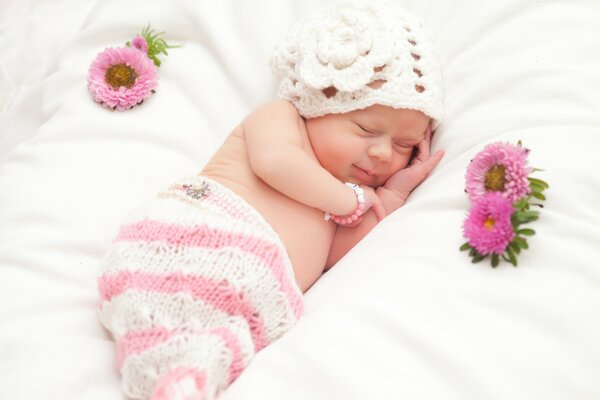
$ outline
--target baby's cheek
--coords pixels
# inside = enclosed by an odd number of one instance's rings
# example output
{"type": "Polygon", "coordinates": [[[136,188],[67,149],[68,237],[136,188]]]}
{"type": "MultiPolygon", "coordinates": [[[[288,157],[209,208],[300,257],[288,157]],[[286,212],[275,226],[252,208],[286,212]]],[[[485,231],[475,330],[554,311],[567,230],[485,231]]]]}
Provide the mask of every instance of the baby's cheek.
{"type": "Polygon", "coordinates": [[[405,155],[401,157],[397,157],[386,172],[386,173],[380,175],[381,180],[382,180],[381,184],[384,184],[391,176],[400,171],[406,168],[409,164],[410,159],[410,155],[405,155]]]}
{"type": "Polygon", "coordinates": [[[415,152],[414,151],[413,149],[406,149],[403,153],[399,154],[397,167],[399,171],[400,170],[403,169],[408,166],[410,162],[414,156],[415,152]]]}

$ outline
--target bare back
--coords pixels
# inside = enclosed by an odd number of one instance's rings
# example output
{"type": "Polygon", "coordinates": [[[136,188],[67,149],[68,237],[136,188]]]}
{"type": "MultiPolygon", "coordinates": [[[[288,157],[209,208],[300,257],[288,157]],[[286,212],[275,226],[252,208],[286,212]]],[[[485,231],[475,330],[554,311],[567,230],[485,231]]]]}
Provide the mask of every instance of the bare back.
{"type": "MultiPolygon", "coordinates": [[[[323,212],[291,199],[269,186],[255,174],[250,165],[243,128],[240,124],[233,131],[201,172],[201,174],[211,178],[227,187],[241,196],[260,213],[279,235],[285,246],[292,263],[299,286],[304,293],[322,274],[335,232],[335,224],[323,221],[323,212]]],[[[318,163],[310,144],[303,121],[299,121],[299,128],[303,141],[303,149],[318,163]]]]}

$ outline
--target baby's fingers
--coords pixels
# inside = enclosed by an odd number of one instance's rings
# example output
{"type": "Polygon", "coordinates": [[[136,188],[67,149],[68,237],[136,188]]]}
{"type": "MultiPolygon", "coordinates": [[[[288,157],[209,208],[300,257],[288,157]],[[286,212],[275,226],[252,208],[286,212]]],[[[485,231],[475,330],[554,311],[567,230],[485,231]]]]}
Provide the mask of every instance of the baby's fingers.
{"type": "Polygon", "coordinates": [[[417,144],[417,154],[412,163],[418,161],[422,162],[430,158],[430,149],[432,133],[431,132],[430,125],[426,131],[425,135],[422,141],[417,144]]]}
{"type": "Polygon", "coordinates": [[[376,216],[378,221],[380,221],[384,219],[386,215],[385,209],[382,202],[381,201],[377,196],[376,199],[371,206],[371,207],[375,213],[376,216]]]}
{"type": "Polygon", "coordinates": [[[345,227],[352,228],[358,225],[362,222],[363,218],[362,216],[359,216],[355,219],[350,217],[340,216],[332,216],[331,219],[337,224],[345,227]]]}
{"type": "Polygon", "coordinates": [[[431,123],[430,123],[427,128],[425,134],[424,139],[428,141],[429,142],[431,142],[431,138],[433,134],[431,130],[431,123]]]}
{"type": "Polygon", "coordinates": [[[427,139],[423,139],[417,146],[417,155],[414,161],[418,161],[423,162],[429,159],[430,155],[430,143],[427,139]]]}
{"type": "Polygon", "coordinates": [[[428,174],[437,166],[443,157],[445,153],[443,149],[439,150],[432,156],[428,159],[423,162],[422,166],[425,173],[428,174]]]}

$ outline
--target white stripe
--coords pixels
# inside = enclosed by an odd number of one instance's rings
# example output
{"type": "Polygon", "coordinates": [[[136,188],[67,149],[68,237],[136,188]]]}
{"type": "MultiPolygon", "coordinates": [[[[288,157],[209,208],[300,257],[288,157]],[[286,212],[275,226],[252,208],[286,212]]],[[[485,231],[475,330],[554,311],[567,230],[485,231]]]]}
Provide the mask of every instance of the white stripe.
{"type": "Polygon", "coordinates": [[[175,198],[165,197],[157,197],[141,205],[129,213],[124,220],[123,225],[130,224],[146,220],[152,220],[187,227],[192,227],[200,225],[205,225],[214,229],[224,230],[228,232],[255,236],[265,240],[277,243],[278,238],[267,229],[260,229],[256,225],[231,217],[218,207],[206,203],[190,204],[175,198]],[[202,205],[203,209],[198,205],[202,205]]]}
{"type": "MultiPolygon", "coordinates": [[[[216,308],[200,299],[194,299],[189,293],[181,292],[169,294],[131,289],[102,303],[99,312],[100,319],[106,328],[118,339],[126,335],[128,331],[146,330],[156,326],[163,326],[170,330],[183,327],[187,327],[195,329],[209,329],[221,327],[225,327],[236,330],[250,330],[243,316],[233,316],[216,308]]],[[[293,326],[296,320],[287,300],[281,292],[273,290],[261,299],[257,299],[259,304],[246,297],[258,311],[264,323],[265,336],[269,342],[276,340],[293,326]]],[[[254,348],[254,341],[241,344],[244,354],[254,348]]]]}
{"type": "MultiPolygon", "coordinates": [[[[132,289],[108,301],[103,302],[99,313],[101,321],[113,334],[115,339],[119,340],[131,331],[147,330],[158,326],[171,330],[182,328],[197,330],[211,329],[225,327],[235,332],[249,331],[246,320],[241,316],[232,316],[200,300],[194,299],[190,294],[182,292],[170,294],[155,292],[141,291],[132,289]]],[[[252,340],[248,343],[241,343],[244,354],[255,347],[252,340]]]]}
{"type": "MultiPolygon", "coordinates": [[[[295,316],[286,294],[281,291],[279,280],[272,274],[270,269],[256,256],[236,248],[210,249],[193,247],[179,248],[167,246],[159,242],[120,242],[113,244],[105,262],[107,273],[116,273],[122,271],[140,271],[157,274],[170,274],[178,272],[185,274],[196,274],[218,282],[225,280],[236,290],[244,293],[245,297],[259,312],[264,321],[267,337],[271,340],[279,337],[283,328],[288,329],[295,320],[295,316]]],[[[295,278],[286,277],[293,283],[295,278]]],[[[285,273],[290,274],[286,268],[285,273]]]]}

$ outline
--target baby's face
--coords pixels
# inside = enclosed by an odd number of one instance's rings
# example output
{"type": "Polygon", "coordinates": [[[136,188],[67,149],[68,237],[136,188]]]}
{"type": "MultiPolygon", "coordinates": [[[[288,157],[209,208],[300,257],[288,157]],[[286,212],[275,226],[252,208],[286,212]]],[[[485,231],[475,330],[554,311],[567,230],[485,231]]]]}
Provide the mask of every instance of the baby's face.
{"type": "Polygon", "coordinates": [[[430,123],[430,118],[421,112],[408,109],[394,109],[388,106],[374,105],[368,108],[341,114],[331,114],[307,120],[306,125],[309,138],[316,156],[323,167],[341,181],[363,184],[373,187],[381,186],[391,175],[408,165],[415,145],[422,141],[430,123]]]}

